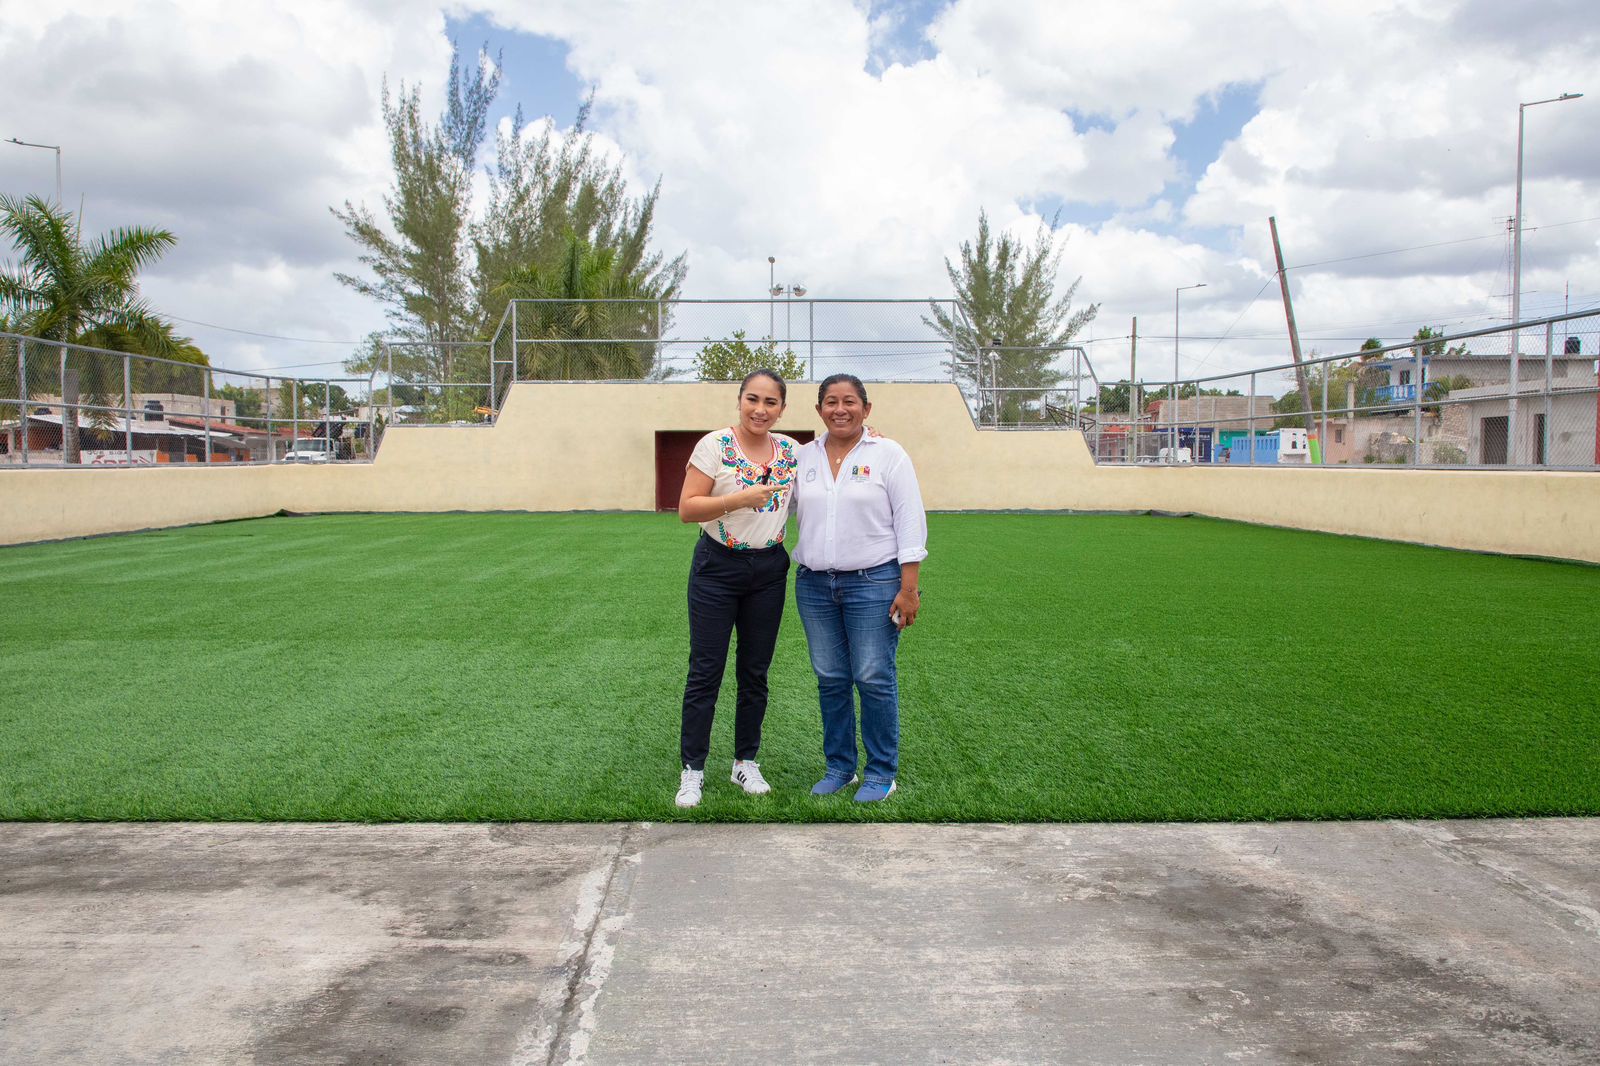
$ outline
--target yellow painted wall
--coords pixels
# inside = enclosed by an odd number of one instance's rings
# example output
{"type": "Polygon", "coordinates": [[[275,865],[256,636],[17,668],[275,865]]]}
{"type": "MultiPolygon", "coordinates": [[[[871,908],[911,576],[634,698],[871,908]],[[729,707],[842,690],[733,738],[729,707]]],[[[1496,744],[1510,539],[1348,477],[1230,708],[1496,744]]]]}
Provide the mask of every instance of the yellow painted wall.
{"type": "MultiPolygon", "coordinates": [[[[710,430],[734,419],[736,390],[729,384],[547,384],[517,384],[497,426],[399,427],[387,432],[374,464],[342,466],[167,468],[99,471],[0,470],[0,544],[294,511],[651,510],[655,499],[654,441],[657,430],[710,430]]],[[[1390,468],[1096,467],[1079,432],[980,432],[957,391],[949,384],[870,384],[873,426],[904,444],[917,466],[926,504],[936,510],[998,509],[1189,512],[1260,523],[1490,551],[1600,561],[1600,474],[1509,471],[1416,471],[1390,468]]],[[[780,428],[822,428],[811,406],[815,392],[799,384],[780,428]]]]}

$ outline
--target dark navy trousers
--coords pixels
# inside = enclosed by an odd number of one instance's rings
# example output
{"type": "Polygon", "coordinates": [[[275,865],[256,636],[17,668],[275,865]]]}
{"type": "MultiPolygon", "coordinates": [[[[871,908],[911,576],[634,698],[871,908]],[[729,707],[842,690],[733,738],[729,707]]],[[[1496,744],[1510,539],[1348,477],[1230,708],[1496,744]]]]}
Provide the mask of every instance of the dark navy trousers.
{"type": "Polygon", "coordinates": [[[690,636],[689,670],[683,699],[680,753],[683,767],[703,771],[709,749],[715,708],[724,674],[731,636],[736,633],[735,671],[737,690],[734,736],[734,758],[754,759],[758,753],[768,696],[767,678],[782,618],[790,559],[783,545],[760,549],[732,550],[702,533],[694,550],[688,585],[690,636]]]}

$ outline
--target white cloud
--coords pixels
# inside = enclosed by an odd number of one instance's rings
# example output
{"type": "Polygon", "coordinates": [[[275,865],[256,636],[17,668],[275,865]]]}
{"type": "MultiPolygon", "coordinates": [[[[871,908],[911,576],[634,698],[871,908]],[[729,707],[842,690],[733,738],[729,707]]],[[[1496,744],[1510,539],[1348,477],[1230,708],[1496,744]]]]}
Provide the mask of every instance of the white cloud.
{"type": "MultiPolygon", "coordinates": [[[[1206,281],[1183,299],[1184,352],[1209,367],[1257,365],[1285,349],[1265,218],[1277,215],[1291,264],[1341,259],[1294,275],[1297,316],[1307,336],[1406,335],[1417,325],[1503,313],[1505,278],[1498,219],[1510,214],[1517,101],[1588,89],[1593,98],[1529,111],[1526,198],[1530,227],[1593,216],[1600,152],[1590,135],[1600,84],[1585,84],[1600,37],[1584,3],[1552,0],[1508,10],[1485,0],[1375,0],[1335,5],[1226,0],[1200,8],[1167,0],[1109,6],[1032,0],[955,0],[937,15],[923,49],[903,7],[821,0],[813,5],[491,1],[450,7],[567,42],[571,71],[597,89],[595,128],[640,192],[662,178],[658,246],[690,254],[689,296],[762,296],[771,254],[781,281],[804,281],[818,297],[947,294],[943,262],[972,231],[980,206],[999,224],[1028,229],[1033,204],[1062,204],[1066,219],[1113,216],[1108,222],[1066,227],[1065,280],[1084,274],[1079,301],[1103,303],[1096,337],[1119,337],[1138,313],[1152,367],[1169,351],[1173,287],[1206,281]],[[1177,123],[1204,122],[1203,102],[1238,84],[1257,85],[1261,111],[1194,172],[1176,156],[1177,123]],[[1492,239],[1371,258],[1350,257],[1486,234],[1492,239]]],[[[377,310],[333,282],[333,270],[356,270],[353,249],[326,208],[348,198],[377,207],[389,166],[377,105],[382,77],[424,84],[425,107],[436,112],[449,48],[437,3],[218,4],[197,1],[159,5],[86,2],[12,10],[0,32],[0,94],[28,102],[26,126],[0,134],[64,142],[69,203],[84,193],[88,229],[133,222],[171,227],[182,240],[146,286],[160,308],[190,318],[302,338],[357,338],[382,322],[377,310]]],[[[1599,223],[1531,231],[1524,250],[1529,310],[1571,286],[1587,302],[1600,301],[1599,223]]],[[[344,353],[195,329],[220,362],[290,363],[344,353]]],[[[0,145],[0,191],[45,191],[52,180],[48,155],[0,145]]],[[[1094,346],[1121,367],[1120,340],[1094,346]]]]}

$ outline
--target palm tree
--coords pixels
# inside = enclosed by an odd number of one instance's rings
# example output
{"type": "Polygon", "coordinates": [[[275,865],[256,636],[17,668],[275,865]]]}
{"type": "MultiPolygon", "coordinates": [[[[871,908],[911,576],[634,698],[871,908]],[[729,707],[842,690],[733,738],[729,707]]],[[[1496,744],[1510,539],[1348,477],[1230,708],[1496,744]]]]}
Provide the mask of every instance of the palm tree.
{"type": "Polygon", "coordinates": [[[494,294],[508,300],[555,301],[527,304],[518,317],[519,379],[570,380],[641,379],[656,367],[657,308],[644,283],[620,268],[616,250],[597,247],[569,232],[562,257],[549,267],[533,264],[513,270],[494,294]]]}
{"type": "MultiPolygon", "coordinates": [[[[116,332],[139,344],[146,354],[168,356],[175,354],[170,327],[163,335],[161,322],[138,295],[137,274],[177,242],[170,231],[137,227],[115,229],[85,246],[77,221],[70,213],[34,195],[22,200],[0,195],[0,228],[19,253],[19,262],[0,268],[0,314],[10,319],[19,334],[76,344],[116,332]]],[[[99,409],[110,406],[110,397],[121,390],[121,360],[78,349],[68,349],[61,386],[63,404],[72,404],[80,389],[85,403],[99,409]]],[[[63,412],[63,457],[68,464],[77,460],[77,424],[69,409],[63,412]]],[[[97,410],[90,415],[94,425],[111,424],[109,412],[97,410]]],[[[41,389],[33,382],[23,382],[20,389],[29,396],[41,389]]]]}

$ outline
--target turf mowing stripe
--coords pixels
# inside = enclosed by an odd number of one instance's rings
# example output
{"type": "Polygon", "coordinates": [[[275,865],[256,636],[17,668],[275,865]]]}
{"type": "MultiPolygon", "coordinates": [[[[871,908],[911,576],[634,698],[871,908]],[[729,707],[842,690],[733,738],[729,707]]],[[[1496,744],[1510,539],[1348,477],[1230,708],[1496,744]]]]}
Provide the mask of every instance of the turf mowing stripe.
{"type": "Polygon", "coordinates": [[[923,616],[902,642],[902,774],[895,798],[868,808],[806,794],[822,769],[814,684],[792,599],[779,641],[761,760],[775,793],[749,799],[727,781],[734,683],[730,667],[714,734],[705,805],[687,814],[673,807],[679,705],[687,657],[685,581],[695,531],[669,516],[481,514],[275,518],[0,550],[0,581],[10,606],[0,622],[0,819],[81,819],[983,821],[1425,817],[1600,813],[1600,569],[1210,521],[1136,516],[932,515],[923,616]]]}

